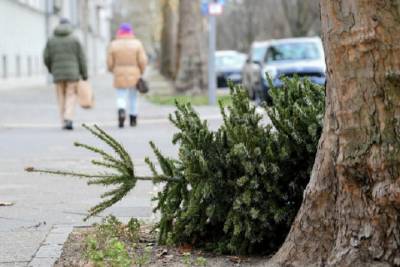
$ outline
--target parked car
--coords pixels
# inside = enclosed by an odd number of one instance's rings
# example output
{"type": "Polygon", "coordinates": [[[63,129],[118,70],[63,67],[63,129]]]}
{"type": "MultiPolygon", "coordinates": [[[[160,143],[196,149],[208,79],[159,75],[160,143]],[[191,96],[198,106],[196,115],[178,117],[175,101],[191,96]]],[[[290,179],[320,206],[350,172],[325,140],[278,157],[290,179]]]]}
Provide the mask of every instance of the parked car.
{"type": "Polygon", "coordinates": [[[236,84],[242,82],[242,70],[246,60],[246,54],[231,50],[225,50],[221,51],[216,51],[216,64],[217,80],[217,84],[218,88],[227,87],[227,81],[230,80],[236,84]]]}
{"type": "Polygon", "coordinates": [[[270,96],[268,94],[269,84],[266,73],[272,80],[273,85],[276,87],[282,86],[282,77],[285,76],[290,78],[296,75],[300,77],[306,77],[316,84],[324,85],[326,80],[326,69],[324,53],[321,39],[317,37],[309,38],[297,38],[273,40],[262,42],[255,42],[252,46],[246,64],[243,69],[243,84],[248,90],[251,97],[259,99],[266,99],[270,96]]]}

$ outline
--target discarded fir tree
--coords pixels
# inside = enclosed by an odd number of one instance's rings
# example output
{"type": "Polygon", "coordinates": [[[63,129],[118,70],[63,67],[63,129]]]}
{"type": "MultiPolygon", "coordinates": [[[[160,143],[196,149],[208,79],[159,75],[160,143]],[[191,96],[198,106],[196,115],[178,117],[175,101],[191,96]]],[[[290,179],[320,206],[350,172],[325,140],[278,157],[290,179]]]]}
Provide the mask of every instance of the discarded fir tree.
{"type": "Polygon", "coordinates": [[[284,88],[270,89],[274,104],[270,107],[265,107],[268,117],[261,114],[249,100],[245,91],[239,87],[232,87],[232,104],[225,108],[221,106],[223,122],[218,130],[212,131],[189,104],[177,104],[177,109],[170,119],[178,130],[173,139],[173,143],[179,146],[178,159],[164,157],[155,144],[151,144],[161,170],[159,172],[154,163],[146,159],[153,174],[152,178],[136,176],[131,158],[121,145],[97,126],[91,127],[85,126],[90,132],[110,146],[115,153],[111,154],[97,148],[79,143],[74,145],[87,149],[100,155],[103,159],[92,163],[106,168],[108,172],[94,175],[59,171],[28,169],[32,171],[89,178],[89,184],[114,185],[114,189],[102,195],[105,200],[91,209],[88,216],[95,215],[119,201],[135,186],[138,180],[151,180],[155,183],[163,183],[162,189],[155,198],[157,205],[154,211],[160,211],[161,217],[158,226],[160,230],[159,242],[188,243],[224,253],[248,254],[253,253],[270,253],[276,250],[283,241],[302,201],[302,194],[308,180],[322,127],[324,103],[324,92],[322,88],[307,81],[296,79],[286,80],[284,88]]]}

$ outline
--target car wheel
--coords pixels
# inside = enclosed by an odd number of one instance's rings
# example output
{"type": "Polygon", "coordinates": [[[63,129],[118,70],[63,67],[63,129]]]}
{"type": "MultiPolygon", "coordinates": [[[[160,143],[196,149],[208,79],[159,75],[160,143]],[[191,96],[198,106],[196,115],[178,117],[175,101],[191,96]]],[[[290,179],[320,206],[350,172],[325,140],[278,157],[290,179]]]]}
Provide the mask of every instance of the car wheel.
{"type": "Polygon", "coordinates": [[[273,105],[273,101],[272,98],[268,92],[267,93],[265,97],[265,101],[267,105],[267,106],[271,106],[273,105]]]}
{"type": "Polygon", "coordinates": [[[249,95],[250,99],[254,101],[255,99],[256,101],[256,90],[252,89],[250,90],[249,91],[249,95]]]}
{"type": "Polygon", "coordinates": [[[254,96],[254,101],[257,106],[261,105],[261,104],[263,100],[260,94],[260,91],[256,90],[255,89],[253,94],[254,96]]]}

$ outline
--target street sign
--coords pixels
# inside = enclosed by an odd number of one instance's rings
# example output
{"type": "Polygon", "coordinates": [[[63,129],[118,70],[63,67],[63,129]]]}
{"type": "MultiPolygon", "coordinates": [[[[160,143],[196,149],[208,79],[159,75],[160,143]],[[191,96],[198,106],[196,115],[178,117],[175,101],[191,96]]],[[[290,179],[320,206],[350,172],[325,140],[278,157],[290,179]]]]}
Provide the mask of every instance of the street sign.
{"type": "Polygon", "coordinates": [[[208,7],[208,11],[209,15],[213,16],[217,16],[222,15],[223,11],[223,5],[218,2],[217,3],[211,2],[213,3],[210,3],[208,7]]]}
{"type": "Polygon", "coordinates": [[[204,16],[208,16],[208,12],[209,6],[208,2],[202,2],[201,5],[201,14],[204,16]]]}
{"type": "Polygon", "coordinates": [[[214,15],[212,16],[221,15],[223,11],[223,6],[225,5],[226,1],[224,0],[201,0],[201,13],[203,16],[214,15]],[[212,13],[217,13],[215,14],[212,13]]]}

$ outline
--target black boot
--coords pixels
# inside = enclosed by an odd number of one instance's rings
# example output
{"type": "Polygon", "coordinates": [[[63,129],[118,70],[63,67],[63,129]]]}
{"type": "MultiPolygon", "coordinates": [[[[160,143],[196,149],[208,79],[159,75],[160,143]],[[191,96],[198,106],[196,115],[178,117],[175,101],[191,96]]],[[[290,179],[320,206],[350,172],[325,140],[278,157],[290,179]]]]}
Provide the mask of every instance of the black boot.
{"type": "Polygon", "coordinates": [[[118,112],[118,122],[119,128],[123,128],[124,126],[125,119],[126,115],[125,114],[125,110],[123,109],[119,109],[118,112]]]}
{"type": "Polygon", "coordinates": [[[64,120],[64,124],[63,129],[68,130],[73,130],[73,122],[70,120],[64,120]]]}
{"type": "Polygon", "coordinates": [[[135,115],[130,115],[130,125],[131,127],[135,127],[137,124],[137,116],[135,115]]]}

